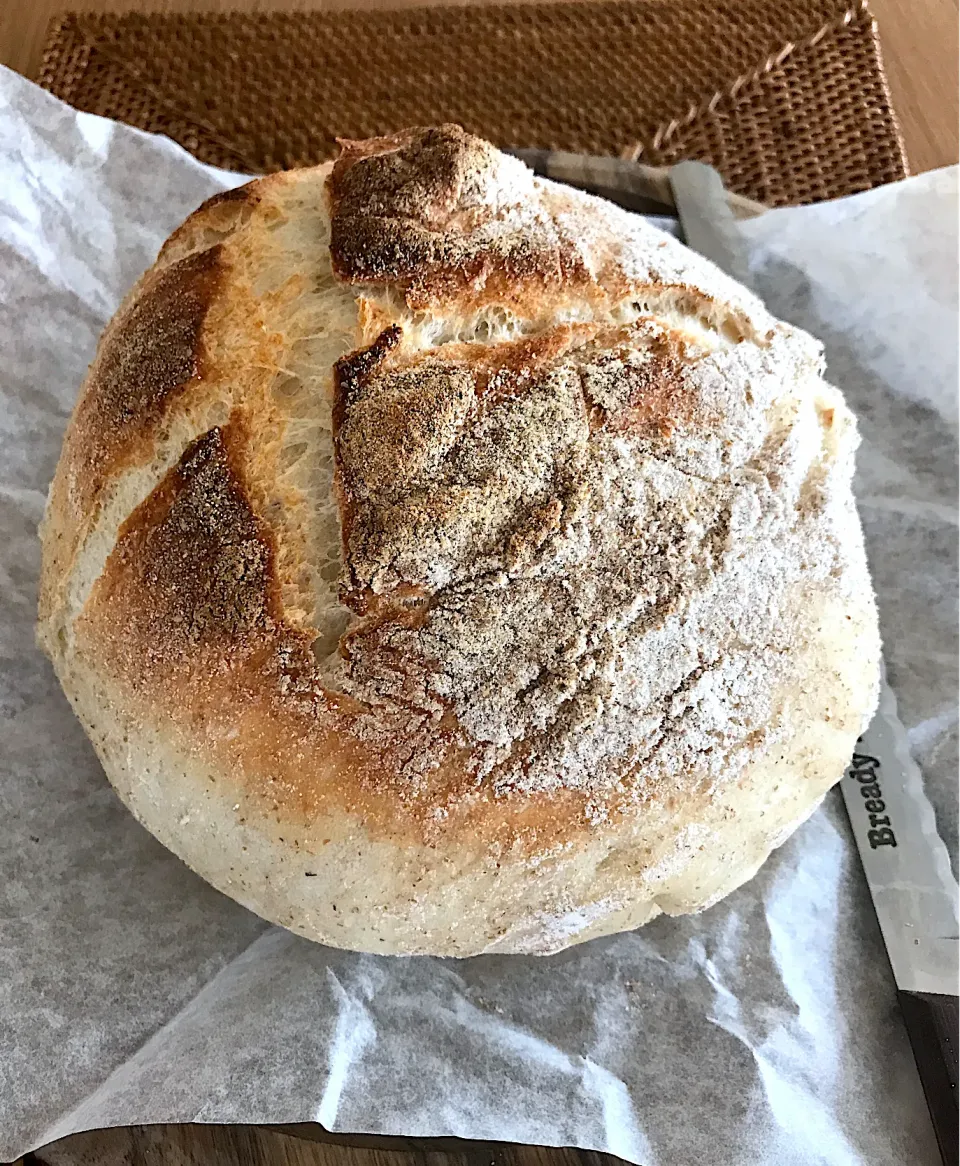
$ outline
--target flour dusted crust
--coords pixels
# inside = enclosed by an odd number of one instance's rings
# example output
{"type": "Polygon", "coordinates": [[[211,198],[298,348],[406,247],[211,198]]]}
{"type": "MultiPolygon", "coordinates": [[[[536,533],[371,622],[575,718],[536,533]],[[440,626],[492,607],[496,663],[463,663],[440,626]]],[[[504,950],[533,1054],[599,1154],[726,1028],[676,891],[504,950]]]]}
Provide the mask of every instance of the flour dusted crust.
{"type": "Polygon", "coordinates": [[[40,638],[118,793],[147,828],[213,884],[267,918],[324,943],[384,953],[546,952],[643,923],[657,914],[700,911],[746,880],[836,782],[875,703],[879,654],[876,614],[850,485],[857,430],[840,394],[823,381],[820,345],[771,317],[751,294],[636,216],[542,179],[457,126],[345,144],[334,167],[272,175],[207,202],[173,235],[105,332],[70,425],[44,519],[40,638]]]}

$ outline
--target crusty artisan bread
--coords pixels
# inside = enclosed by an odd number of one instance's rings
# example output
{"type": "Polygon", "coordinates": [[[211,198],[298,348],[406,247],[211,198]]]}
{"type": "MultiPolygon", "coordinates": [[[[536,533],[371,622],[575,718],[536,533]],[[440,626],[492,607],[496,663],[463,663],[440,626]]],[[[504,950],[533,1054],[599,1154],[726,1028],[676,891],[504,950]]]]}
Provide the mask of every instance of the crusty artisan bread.
{"type": "Polygon", "coordinates": [[[43,525],[40,638],[120,797],[151,832],[212,884],[267,918],[324,943],[382,953],[542,952],[710,905],[747,879],[836,783],[877,698],[878,623],[850,484],[857,430],[840,394],[823,381],[820,345],[770,316],[751,294],[642,220],[590,196],[537,179],[520,163],[452,125],[344,145],[334,166],[272,175],[209,200],[174,233],[106,330],[69,427],[43,525]]]}

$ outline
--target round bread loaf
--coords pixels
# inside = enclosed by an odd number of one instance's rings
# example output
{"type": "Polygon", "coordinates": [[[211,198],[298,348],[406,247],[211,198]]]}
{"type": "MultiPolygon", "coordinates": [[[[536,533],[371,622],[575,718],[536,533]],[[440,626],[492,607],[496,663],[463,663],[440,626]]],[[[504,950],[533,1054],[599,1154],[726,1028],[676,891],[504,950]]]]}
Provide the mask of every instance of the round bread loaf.
{"type": "Polygon", "coordinates": [[[176,231],[107,327],[66,435],[44,522],[40,638],[121,799],[154,835],[215,886],[268,919],[325,944],[382,953],[547,953],[668,914],[701,911],[745,881],[836,783],[877,700],[878,622],[851,487],[856,425],[840,394],[823,381],[820,345],[772,317],[752,295],[669,237],[603,201],[534,177],[521,163],[451,125],[344,145],[333,166],[272,175],[209,200],[176,231]]]}

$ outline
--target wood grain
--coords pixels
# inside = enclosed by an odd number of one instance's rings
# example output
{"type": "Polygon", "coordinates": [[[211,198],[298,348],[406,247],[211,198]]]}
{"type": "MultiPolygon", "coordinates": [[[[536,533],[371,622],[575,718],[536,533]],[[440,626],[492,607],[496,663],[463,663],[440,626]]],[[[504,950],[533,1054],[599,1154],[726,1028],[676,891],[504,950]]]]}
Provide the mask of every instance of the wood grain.
{"type": "Polygon", "coordinates": [[[870,6],[878,21],[886,69],[894,106],[901,124],[912,172],[917,173],[958,162],[958,0],[870,0],[870,6]]]}
{"type": "Polygon", "coordinates": [[[132,1127],[79,1134],[57,1142],[21,1159],[17,1166],[437,1166],[620,1166],[620,1160],[609,1155],[572,1149],[465,1142],[455,1139],[409,1139],[317,1134],[318,1127],[290,1127],[310,1134],[310,1138],[295,1136],[279,1128],[203,1125],[161,1125],[132,1127]]]}
{"type": "MultiPolygon", "coordinates": [[[[918,172],[958,162],[958,0],[871,0],[871,7],[877,17],[894,105],[900,119],[912,171],[918,172]]],[[[0,62],[26,75],[35,76],[40,63],[48,23],[54,13],[69,7],[106,12],[123,12],[138,9],[151,12],[296,10],[351,7],[380,8],[447,2],[451,0],[73,0],[0,0],[0,62]]],[[[452,0],[468,4],[477,0],[452,0]]]]}

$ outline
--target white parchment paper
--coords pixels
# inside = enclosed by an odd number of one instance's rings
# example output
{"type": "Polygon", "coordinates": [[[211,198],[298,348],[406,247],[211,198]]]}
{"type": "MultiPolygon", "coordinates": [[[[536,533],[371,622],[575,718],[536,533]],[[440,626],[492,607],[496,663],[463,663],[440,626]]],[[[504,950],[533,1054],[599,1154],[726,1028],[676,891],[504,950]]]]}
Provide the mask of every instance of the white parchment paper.
{"type": "MultiPolygon", "coordinates": [[[[80,1129],[116,1124],[180,1121],[277,1123],[316,1120],[335,1130],[516,1140],[603,1149],[648,1166],[937,1163],[938,1156],[878,929],[839,798],[835,796],[738,892],[700,917],[669,920],[548,958],[394,959],[336,952],[273,929],[203,883],[141,829],[115,798],[33,638],[39,552],[36,531],[66,421],[102,326],[170,230],[202,200],[240,179],[203,167],[170,142],[73,111],[12,73],[0,72],[0,1075],[0,1159],[80,1129]]],[[[825,206],[772,212],[744,224],[756,283],[776,311],[824,338],[832,375],[860,415],[864,438],[857,485],[879,597],[890,680],[956,861],[956,298],[956,172],[951,169],[825,206]]]]}

